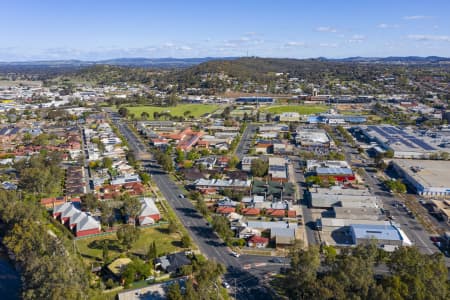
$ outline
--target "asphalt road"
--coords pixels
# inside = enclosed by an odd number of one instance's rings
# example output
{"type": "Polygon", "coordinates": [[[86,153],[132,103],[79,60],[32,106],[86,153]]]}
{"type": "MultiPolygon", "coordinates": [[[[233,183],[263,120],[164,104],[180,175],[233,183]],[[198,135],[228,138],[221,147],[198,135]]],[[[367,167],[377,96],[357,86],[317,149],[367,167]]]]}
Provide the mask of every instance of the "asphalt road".
{"type": "MultiPolygon", "coordinates": [[[[197,244],[201,252],[208,258],[216,261],[225,265],[227,269],[224,279],[231,285],[230,294],[236,295],[237,299],[273,299],[271,292],[268,290],[264,283],[268,273],[273,272],[278,272],[283,264],[272,262],[273,257],[243,255],[238,258],[232,256],[228,247],[224,244],[207,224],[206,220],[200,215],[192,204],[188,199],[179,197],[182,192],[172,179],[164,172],[159,168],[154,166],[147,169],[163,195],[189,233],[194,242],[197,244]]],[[[141,142],[127,126],[120,121],[116,121],[116,125],[128,141],[131,148],[137,153],[145,151],[145,146],[141,142]]],[[[143,161],[144,166],[147,161],[143,161]]]]}
{"type": "Polygon", "coordinates": [[[252,147],[251,143],[251,140],[255,133],[256,133],[257,125],[252,124],[248,124],[242,135],[239,143],[236,149],[236,154],[240,160],[241,159],[249,152],[247,151],[252,147]]]}
{"type": "Polygon", "coordinates": [[[307,200],[304,198],[305,186],[306,188],[304,175],[300,168],[301,168],[300,164],[301,158],[294,156],[290,156],[291,163],[293,164],[295,172],[295,180],[297,185],[298,185],[300,197],[300,204],[302,211],[303,217],[303,221],[305,225],[305,229],[307,241],[308,241],[308,245],[313,245],[318,244],[318,240],[316,237],[315,225],[316,221],[313,217],[311,211],[308,207],[307,200]]]}

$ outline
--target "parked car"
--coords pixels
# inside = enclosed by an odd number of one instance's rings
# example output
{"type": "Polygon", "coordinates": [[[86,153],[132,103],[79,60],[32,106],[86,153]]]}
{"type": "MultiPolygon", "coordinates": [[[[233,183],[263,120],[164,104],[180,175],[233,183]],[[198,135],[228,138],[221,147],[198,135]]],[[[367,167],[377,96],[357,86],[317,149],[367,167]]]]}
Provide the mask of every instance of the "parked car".
{"type": "Polygon", "coordinates": [[[230,284],[225,281],[222,282],[223,287],[228,288],[226,289],[230,288],[230,284]]]}

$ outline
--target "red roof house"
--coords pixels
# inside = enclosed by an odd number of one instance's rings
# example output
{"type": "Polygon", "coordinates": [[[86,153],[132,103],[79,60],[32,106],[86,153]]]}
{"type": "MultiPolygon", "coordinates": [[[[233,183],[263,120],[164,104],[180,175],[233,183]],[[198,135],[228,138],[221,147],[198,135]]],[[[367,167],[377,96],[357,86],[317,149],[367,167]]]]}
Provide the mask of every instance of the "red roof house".
{"type": "Polygon", "coordinates": [[[267,238],[255,235],[248,239],[247,243],[249,247],[258,248],[263,248],[267,247],[268,243],[269,243],[269,239],[267,238]]]}

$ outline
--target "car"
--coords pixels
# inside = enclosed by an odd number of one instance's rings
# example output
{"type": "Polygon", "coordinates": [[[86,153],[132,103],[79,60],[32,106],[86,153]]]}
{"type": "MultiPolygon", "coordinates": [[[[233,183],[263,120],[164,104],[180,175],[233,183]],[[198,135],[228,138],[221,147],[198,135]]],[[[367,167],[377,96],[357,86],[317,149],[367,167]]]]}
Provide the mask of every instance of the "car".
{"type": "Polygon", "coordinates": [[[231,255],[237,258],[241,257],[240,256],[240,254],[234,251],[233,252],[232,250],[231,255]]]}
{"type": "Polygon", "coordinates": [[[440,238],[437,236],[431,236],[430,239],[432,242],[436,243],[440,241],[440,238]]]}
{"type": "Polygon", "coordinates": [[[280,258],[276,257],[272,259],[271,258],[271,262],[276,263],[283,263],[283,260],[280,258]]]}
{"type": "Polygon", "coordinates": [[[230,288],[230,284],[225,281],[222,282],[223,287],[227,288],[228,290],[230,288]]]}
{"type": "Polygon", "coordinates": [[[179,198],[184,199],[186,197],[182,194],[179,194],[179,198]]]}

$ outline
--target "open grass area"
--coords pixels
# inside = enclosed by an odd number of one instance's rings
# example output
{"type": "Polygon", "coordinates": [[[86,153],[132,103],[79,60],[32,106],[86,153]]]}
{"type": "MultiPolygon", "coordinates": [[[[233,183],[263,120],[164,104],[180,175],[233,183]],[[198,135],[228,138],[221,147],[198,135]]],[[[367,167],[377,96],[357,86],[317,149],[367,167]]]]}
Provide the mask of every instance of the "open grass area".
{"type": "Polygon", "coordinates": [[[324,112],[328,110],[328,107],[325,105],[281,105],[279,106],[271,106],[263,108],[264,112],[269,112],[275,114],[279,114],[285,112],[296,112],[302,115],[312,114],[324,112]]]}
{"type": "Polygon", "coordinates": [[[191,115],[197,118],[204,114],[213,112],[217,110],[219,106],[215,104],[179,104],[179,105],[171,107],[142,106],[134,106],[126,107],[129,109],[130,113],[134,113],[138,118],[142,112],[146,112],[150,115],[149,119],[153,119],[153,113],[156,112],[160,113],[165,112],[169,112],[173,116],[184,116],[185,112],[189,111],[191,115]]]}
{"type": "MultiPolygon", "coordinates": [[[[184,250],[181,246],[181,236],[179,233],[169,234],[168,229],[168,225],[162,225],[160,226],[141,229],[140,237],[134,244],[129,253],[138,254],[145,254],[147,251],[151,243],[156,242],[157,250],[158,254],[168,253],[180,251],[184,250]]],[[[118,257],[123,252],[122,248],[118,241],[115,233],[105,236],[82,239],[76,241],[76,245],[79,252],[88,262],[99,261],[102,259],[102,240],[109,240],[109,256],[112,258],[118,257]]]]}

